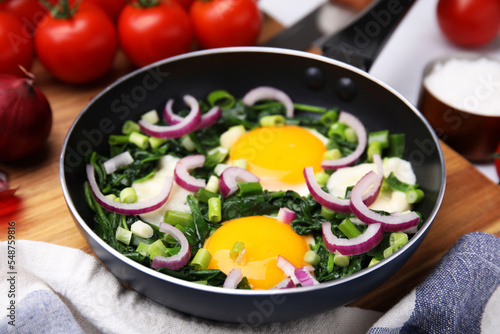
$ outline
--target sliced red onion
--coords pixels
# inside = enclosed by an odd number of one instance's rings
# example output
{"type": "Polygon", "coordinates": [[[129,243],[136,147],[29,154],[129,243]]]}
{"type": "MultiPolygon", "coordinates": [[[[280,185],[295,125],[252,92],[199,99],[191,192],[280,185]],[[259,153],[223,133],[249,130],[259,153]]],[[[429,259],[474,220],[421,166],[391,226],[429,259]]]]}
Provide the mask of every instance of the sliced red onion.
{"type": "Polygon", "coordinates": [[[188,134],[198,128],[201,122],[201,113],[199,107],[197,108],[192,108],[189,114],[179,122],[175,124],[165,126],[152,124],[143,120],[139,120],[139,124],[142,132],[150,136],[161,138],[178,138],[188,134]]]}
{"type": "Polygon", "coordinates": [[[162,268],[166,268],[172,270],[177,270],[185,266],[188,262],[190,258],[190,250],[188,241],[184,234],[177,228],[172,225],[162,222],[161,222],[159,226],[159,230],[173,237],[180,245],[180,249],[178,253],[170,257],[166,257],[158,255],[154,256],[151,267],[154,269],[162,268]]]}
{"type": "Polygon", "coordinates": [[[203,179],[198,179],[190,175],[189,171],[193,169],[198,167],[202,167],[205,161],[205,155],[201,154],[195,155],[187,156],[179,160],[176,165],[174,171],[174,179],[177,184],[186,190],[194,192],[199,189],[206,187],[206,181],[203,179]]]}
{"type": "Polygon", "coordinates": [[[314,271],[314,267],[310,266],[303,266],[305,267],[296,268],[294,271],[295,276],[296,276],[302,286],[310,286],[319,284],[319,283],[311,273],[312,272],[314,271]]]}
{"type": "Polygon", "coordinates": [[[287,277],[281,281],[270,289],[283,289],[294,288],[295,286],[295,285],[292,279],[288,277],[287,277]]]}
{"type": "Polygon", "coordinates": [[[349,239],[337,238],[332,232],[330,222],[323,222],[322,227],[323,239],[326,247],[331,253],[337,252],[343,255],[355,255],[364,253],[372,249],[382,241],[383,235],[381,224],[378,223],[369,225],[363,234],[357,237],[349,239]]]}
{"type": "Polygon", "coordinates": [[[265,86],[261,86],[251,90],[243,97],[242,101],[244,105],[252,106],[259,101],[267,99],[278,101],[284,105],[286,110],[286,117],[291,118],[294,116],[294,107],[293,102],[289,96],[283,91],[273,87],[265,86]]]}
{"type": "Polygon", "coordinates": [[[210,109],[210,110],[203,114],[202,113],[201,122],[198,128],[199,129],[205,128],[211,126],[216,123],[222,114],[222,110],[219,106],[215,106],[210,109]]]}
{"type": "Polygon", "coordinates": [[[86,167],[87,178],[91,189],[98,203],[104,208],[109,211],[127,215],[135,215],[147,213],[155,210],[161,207],[168,199],[172,186],[174,180],[170,177],[166,177],[164,186],[156,196],[148,200],[134,203],[126,203],[116,202],[106,197],[100,190],[97,184],[94,173],[94,166],[89,163],[86,167]]]}
{"type": "Polygon", "coordinates": [[[285,207],[281,207],[278,213],[277,220],[284,223],[289,224],[295,219],[296,215],[297,214],[293,211],[285,207]]]}
{"type": "MultiPolygon", "coordinates": [[[[222,114],[222,109],[218,106],[214,106],[208,111],[204,114],[201,115],[201,121],[198,127],[200,129],[208,127],[214,124],[222,114]]],[[[173,99],[169,99],[166,104],[163,115],[166,122],[172,125],[179,123],[184,120],[184,117],[178,115],[173,112],[173,105],[174,101],[173,99]]],[[[199,109],[199,105],[197,100],[193,97],[189,95],[184,96],[184,100],[187,105],[191,107],[191,112],[195,108],[199,109]]]]}
{"type": "Polygon", "coordinates": [[[226,278],[223,284],[223,288],[234,289],[236,289],[238,285],[241,281],[243,277],[242,272],[240,268],[233,268],[229,273],[226,278]]]}
{"type": "Polygon", "coordinates": [[[124,151],[124,152],[117,155],[112,158],[109,159],[103,163],[103,166],[107,174],[111,174],[119,168],[123,166],[125,166],[133,162],[134,160],[130,153],[128,151],[124,151]]]}
{"type": "Polygon", "coordinates": [[[348,199],[342,199],[332,195],[324,191],[320,186],[316,180],[313,168],[311,167],[305,167],[303,172],[307,186],[311,195],[318,203],[327,208],[334,211],[344,213],[351,213],[350,202],[348,199]]]}
{"type": "Polygon", "coordinates": [[[364,176],[361,179],[352,189],[350,197],[350,206],[353,213],[362,221],[367,224],[372,224],[381,223],[383,231],[390,232],[403,231],[417,226],[420,219],[419,215],[412,211],[404,214],[398,213],[394,213],[390,215],[382,215],[369,209],[363,201],[362,196],[363,192],[377,179],[377,175],[372,170],[364,176]]]}
{"type": "Polygon", "coordinates": [[[244,182],[259,182],[259,178],[248,170],[236,166],[232,166],[225,169],[220,176],[219,183],[219,189],[221,193],[225,198],[235,193],[238,189],[237,181],[244,182]]]}
{"type": "Polygon", "coordinates": [[[339,159],[323,160],[321,167],[325,169],[336,169],[348,166],[355,162],[363,153],[366,147],[367,141],[367,135],[366,130],[364,126],[358,118],[351,114],[344,111],[339,114],[338,122],[346,124],[354,130],[357,136],[358,142],[356,149],[352,153],[347,156],[343,157],[339,159]]]}
{"type": "Polygon", "coordinates": [[[283,256],[279,255],[276,263],[277,267],[281,269],[287,277],[289,277],[293,282],[296,285],[300,283],[296,276],[295,275],[295,271],[296,267],[289,261],[285,258],[283,256]]]}
{"type": "Polygon", "coordinates": [[[378,197],[382,183],[384,174],[383,173],[383,164],[380,155],[374,153],[373,160],[375,164],[377,169],[377,174],[376,172],[377,177],[370,189],[369,189],[363,193],[363,201],[367,207],[375,202],[378,197]]]}

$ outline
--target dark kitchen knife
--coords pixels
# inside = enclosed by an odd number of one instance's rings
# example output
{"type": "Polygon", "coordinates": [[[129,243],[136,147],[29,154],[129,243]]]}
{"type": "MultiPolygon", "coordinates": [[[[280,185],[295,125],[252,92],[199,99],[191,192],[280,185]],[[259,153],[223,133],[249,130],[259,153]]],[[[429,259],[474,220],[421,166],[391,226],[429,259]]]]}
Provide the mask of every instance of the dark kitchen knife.
{"type": "MultiPolygon", "coordinates": [[[[403,18],[416,0],[379,0],[374,2],[357,17],[354,21],[338,32],[328,37],[323,37],[321,48],[323,55],[345,62],[366,71],[370,68],[380,51],[403,18]]],[[[269,46],[299,50],[305,50],[311,47],[314,41],[320,39],[322,35],[317,26],[317,18],[322,6],[320,6],[296,24],[282,32],[264,45],[269,46]]]]}

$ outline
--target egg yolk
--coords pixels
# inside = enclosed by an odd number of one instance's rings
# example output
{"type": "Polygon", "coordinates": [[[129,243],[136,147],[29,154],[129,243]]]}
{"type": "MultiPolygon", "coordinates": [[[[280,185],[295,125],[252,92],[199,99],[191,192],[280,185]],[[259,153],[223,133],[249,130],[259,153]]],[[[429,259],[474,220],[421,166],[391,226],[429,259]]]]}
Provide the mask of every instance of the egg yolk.
{"type": "Polygon", "coordinates": [[[286,277],[282,270],[276,266],[276,261],[279,254],[298,267],[308,265],[303,258],[309,247],[305,237],[296,234],[290,226],[271,217],[259,216],[250,216],[236,219],[226,222],[209,237],[205,244],[205,248],[211,253],[212,259],[209,265],[209,269],[218,269],[227,274],[234,268],[241,268],[243,276],[247,278],[253,289],[270,289],[286,277]],[[240,259],[233,260],[230,255],[231,250],[237,242],[243,242],[245,251],[240,259]]]}
{"type": "Polygon", "coordinates": [[[303,168],[311,165],[316,173],[320,171],[323,158],[326,148],[322,141],[308,130],[298,126],[286,126],[277,127],[260,127],[249,132],[239,138],[232,147],[229,160],[246,159],[247,163],[247,169],[260,178],[260,182],[263,188],[271,191],[288,190],[296,190],[297,186],[304,184],[303,168]]]}

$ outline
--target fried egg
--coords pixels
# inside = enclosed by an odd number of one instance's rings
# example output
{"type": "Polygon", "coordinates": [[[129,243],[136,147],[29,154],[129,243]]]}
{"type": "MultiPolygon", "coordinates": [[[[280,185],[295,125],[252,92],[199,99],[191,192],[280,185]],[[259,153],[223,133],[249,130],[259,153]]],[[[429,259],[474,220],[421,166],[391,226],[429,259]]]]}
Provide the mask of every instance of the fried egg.
{"type": "Polygon", "coordinates": [[[252,289],[270,289],[286,277],[282,270],[276,266],[276,261],[279,254],[298,267],[309,265],[304,260],[304,255],[309,249],[309,238],[296,234],[290,226],[271,217],[263,216],[250,216],[227,221],[208,238],[204,247],[212,254],[212,259],[209,265],[208,269],[218,269],[227,274],[234,268],[241,268],[243,276],[247,277],[252,289]],[[243,242],[245,251],[240,259],[233,260],[230,255],[231,250],[236,242],[243,242]]]}
{"type": "Polygon", "coordinates": [[[316,131],[293,125],[277,127],[260,127],[250,131],[238,138],[231,149],[230,156],[230,161],[246,159],[248,170],[259,177],[262,187],[270,191],[293,190],[302,195],[308,194],[307,188],[303,174],[304,167],[312,166],[315,172],[321,171],[321,164],[328,139],[316,131]]]}

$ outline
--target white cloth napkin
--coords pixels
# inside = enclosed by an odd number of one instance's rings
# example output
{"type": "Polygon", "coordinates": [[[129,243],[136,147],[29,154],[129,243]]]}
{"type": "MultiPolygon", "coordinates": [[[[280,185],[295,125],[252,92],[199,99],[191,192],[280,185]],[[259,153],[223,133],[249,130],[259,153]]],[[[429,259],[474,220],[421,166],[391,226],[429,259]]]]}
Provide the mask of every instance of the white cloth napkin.
{"type": "Polygon", "coordinates": [[[1,266],[1,307],[3,315],[0,325],[0,333],[227,333],[357,333],[500,333],[500,239],[492,235],[483,233],[472,233],[462,237],[443,258],[428,278],[386,314],[353,307],[342,307],[308,318],[289,322],[266,324],[252,329],[247,325],[212,321],[184,314],[160,305],[125,287],[94,257],[79,250],[42,242],[21,240],[16,242],[15,275],[7,266],[8,242],[0,242],[1,266]],[[12,300],[15,306],[14,314],[9,308],[12,300]],[[8,291],[14,291],[15,297],[11,296],[8,291]]]}

